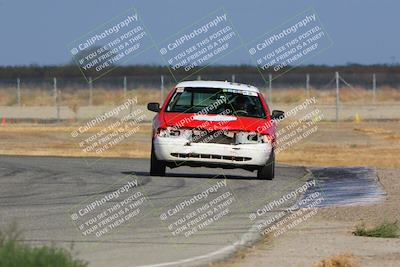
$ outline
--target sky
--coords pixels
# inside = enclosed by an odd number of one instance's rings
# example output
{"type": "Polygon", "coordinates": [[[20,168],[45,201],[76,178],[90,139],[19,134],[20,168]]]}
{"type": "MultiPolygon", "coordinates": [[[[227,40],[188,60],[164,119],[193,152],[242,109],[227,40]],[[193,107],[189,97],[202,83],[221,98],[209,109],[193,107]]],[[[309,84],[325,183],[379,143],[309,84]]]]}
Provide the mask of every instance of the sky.
{"type": "MultiPolygon", "coordinates": [[[[250,1],[208,0],[195,1],[189,0],[140,0],[134,1],[124,0],[116,1],[94,0],[56,0],[0,0],[0,34],[1,38],[0,65],[27,65],[31,64],[46,65],[66,64],[72,60],[68,44],[130,8],[134,7],[156,43],[160,42],[188,25],[221,7],[225,9],[237,31],[245,42],[251,41],[270,31],[288,19],[311,7],[316,11],[321,22],[332,41],[332,45],[316,57],[309,59],[306,63],[315,64],[338,65],[351,63],[364,64],[397,64],[400,60],[399,50],[400,44],[400,36],[398,27],[400,23],[400,1],[341,0],[329,1],[290,1],[286,0],[274,1],[248,0],[250,1]]],[[[236,53],[217,62],[224,64],[250,64],[249,54],[244,53],[236,53]]],[[[160,54],[155,50],[140,57],[131,63],[150,64],[163,64],[160,54]]]]}

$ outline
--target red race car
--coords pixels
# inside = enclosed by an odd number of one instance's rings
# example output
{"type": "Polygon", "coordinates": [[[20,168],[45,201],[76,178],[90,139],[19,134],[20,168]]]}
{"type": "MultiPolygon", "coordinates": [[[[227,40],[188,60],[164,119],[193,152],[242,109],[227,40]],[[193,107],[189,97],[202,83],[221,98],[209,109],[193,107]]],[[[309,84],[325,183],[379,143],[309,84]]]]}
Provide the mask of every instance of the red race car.
{"type": "Polygon", "coordinates": [[[148,109],[157,113],[153,120],[151,160],[150,175],[164,176],[166,167],[174,168],[180,166],[197,166],[231,168],[241,168],[252,171],[257,170],[257,178],[270,180],[274,178],[275,159],[274,150],[275,145],[276,119],[282,119],[284,115],[283,111],[274,110],[271,115],[266,102],[257,88],[249,85],[219,81],[187,81],[177,84],[167,97],[162,107],[157,103],[148,103],[148,109]]]}

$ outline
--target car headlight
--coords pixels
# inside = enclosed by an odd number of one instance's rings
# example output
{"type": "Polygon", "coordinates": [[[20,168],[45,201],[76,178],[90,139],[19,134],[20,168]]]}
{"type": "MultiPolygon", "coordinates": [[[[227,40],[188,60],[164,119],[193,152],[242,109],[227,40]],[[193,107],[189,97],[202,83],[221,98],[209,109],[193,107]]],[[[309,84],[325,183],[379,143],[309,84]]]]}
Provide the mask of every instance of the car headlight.
{"type": "Polygon", "coordinates": [[[172,137],[170,138],[177,137],[187,137],[188,135],[188,130],[186,129],[182,129],[174,127],[168,127],[165,129],[159,128],[157,131],[157,135],[161,137],[172,137]]]}
{"type": "Polygon", "coordinates": [[[265,143],[272,143],[272,140],[270,135],[266,135],[254,132],[237,132],[236,135],[235,143],[238,144],[246,144],[265,143]]]}
{"type": "Polygon", "coordinates": [[[267,134],[264,135],[260,134],[261,138],[262,138],[262,142],[265,143],[272,144],[273,142],[273,137],[271,135],[267,134]]]}

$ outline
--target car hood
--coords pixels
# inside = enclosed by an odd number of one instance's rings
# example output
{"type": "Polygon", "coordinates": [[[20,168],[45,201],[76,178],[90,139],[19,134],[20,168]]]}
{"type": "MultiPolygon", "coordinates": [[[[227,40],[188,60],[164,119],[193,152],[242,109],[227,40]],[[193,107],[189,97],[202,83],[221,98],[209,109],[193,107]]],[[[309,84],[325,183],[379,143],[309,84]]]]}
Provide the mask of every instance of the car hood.
{"type": "Polygon", "coordinates": [[[248,117],[240,117],[224,115],[219,115],[217,114],[213,115],[209,114],[205,115],[201,115],[190,113],[185,113],[165,112],[163,117],[166,125],[175,127],[184,128],[198,128],[210,130],[228,130],[251,131],[262,133],[264,134],[269,133],[273,133],[275,129],[275,123],[271,123],[271,119],[264,119],[248,117]]]}

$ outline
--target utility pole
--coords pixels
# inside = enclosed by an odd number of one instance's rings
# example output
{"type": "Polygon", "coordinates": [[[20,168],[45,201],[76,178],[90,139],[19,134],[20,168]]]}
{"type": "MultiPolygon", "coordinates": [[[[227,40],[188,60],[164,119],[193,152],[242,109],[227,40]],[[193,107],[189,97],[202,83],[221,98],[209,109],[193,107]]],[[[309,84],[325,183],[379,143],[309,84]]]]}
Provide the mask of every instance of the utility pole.
{"type": "Polygon", "coordinates": [[[269,74],[269,88],[268,86],[269,90],[269,104],[272,105],[272,74],[269,74]]]}
{"type": "Polygon", "coordinates": [[[21,106],[21,99],[20,84],[20,78],[17,78],[17,102],[18,106],[21,106]]]}
{"type": "Polygon", "coordinates": [[[309,85],[310,77],[310,76],[307,72],[306,77],[306,97],[309,98],[310,96],[309,85]]]}
{"type": "Polygon", "coordinates": [[[336,86],[336,122],[340,121],[339,120],[339,96],[340,98],[339,91],[339,73],[337,72],[335,72],[336,86]]]}
{"type": "Polygon", "coordinates": [[[372,87],[373,91],[373,104],[375,104],[376,100],[376,76],[374,72],[373,77],[373,89],[372,87]]]}
{"type": "Polygon", "coordinates": [[[126,99],[127,93],[127,78],[128,77],[124,76],[123,83],[123,92],[124,100],[126,99]]]}
{"type": "Polygon", "coordinates": [[[89,77],[89,106],[92,106],[93,102],[93,90],[92,79],[93,78],[89,77]]]}
{"type": "Polygon", "coordinates": [[[161,91],[161,99],[160,104],[162,105],[164,98],[164,75],[161,75],[161,83],[160,87],[161,91]]]}
{"type": "Polygon", "coordinates": [[[60,112],[59,97],[59,93],[57,87],[57,80],[55,76],[53,79],[53,85],[54,99],[56,108],[57,118],[57,122],[61,121],[60,120],[60,112]]]}

